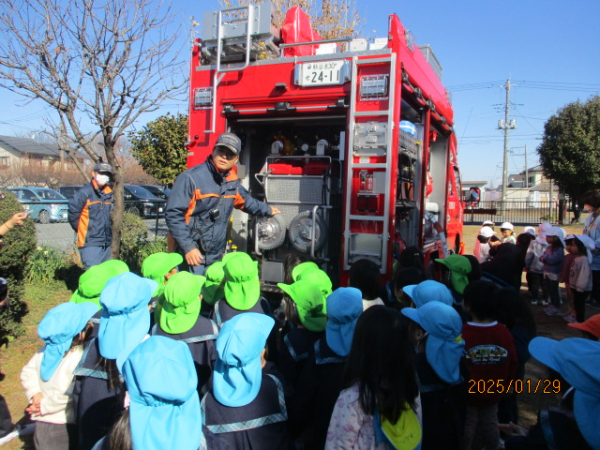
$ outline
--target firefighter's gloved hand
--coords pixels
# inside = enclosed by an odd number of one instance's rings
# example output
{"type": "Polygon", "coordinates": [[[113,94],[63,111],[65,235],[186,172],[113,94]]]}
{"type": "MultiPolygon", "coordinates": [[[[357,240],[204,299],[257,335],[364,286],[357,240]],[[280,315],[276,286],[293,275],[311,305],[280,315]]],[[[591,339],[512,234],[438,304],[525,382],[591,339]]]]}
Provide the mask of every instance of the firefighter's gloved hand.
{"type": "Polygon", "coordinates": [[[434,214],[428,211],[427,211],[425,216],[426,220],[430,221],[433,224],[437,222],[437,220],[434,214]]]}

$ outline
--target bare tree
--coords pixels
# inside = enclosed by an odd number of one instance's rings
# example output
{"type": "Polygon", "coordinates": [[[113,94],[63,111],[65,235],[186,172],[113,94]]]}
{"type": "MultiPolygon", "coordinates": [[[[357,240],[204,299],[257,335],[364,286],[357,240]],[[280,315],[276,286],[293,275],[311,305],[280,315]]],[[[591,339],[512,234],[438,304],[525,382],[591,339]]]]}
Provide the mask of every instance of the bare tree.
{"type": "MultiPolygon", "coordinates": [[[[362,21],[357,8],[356,0],[252,0],[253,3],[258,3],[269,2],[273,4],[274,17],[273,18],[274,25],[280,27],[284,20],[288,9],[299,5],[307,14],[310,17],[312,26],[319,34],[324,39],[340,38],[352,36],[359,31],[362,21]]],[[[228,8],[240,5],[247,5],[251,0],[219,0],[221,5],[228,8]]]]}
{"type": "MultiPolygon", "coordinates": [[[[103,158],[114,167],[118,167],[115,151],[117,141],[141,114],[157,110],[163,101],[181,94],[186,85],[185,68],[179,58],[179,49],[175,48],[179,36],[186,36],[172,26],[172,17],[169,6],[149,0],[79,0],[74,2],[59,0],[0,0],[0,85],[31,100],[41,100],[56,110],[62,142],[69,140],[88,154],[94,162],[103,158]],[[98,135],[103,145],[100,150],[92,144],[98,135]]],[[[115,176],[115,207],[112,215],[113,235],[112,251],[114,256],[119,253],[123,206],[122,173],[117,169],[115,176]]],[[[66,145],[65,150],[72,152],[71,145],[66,145]]]]}

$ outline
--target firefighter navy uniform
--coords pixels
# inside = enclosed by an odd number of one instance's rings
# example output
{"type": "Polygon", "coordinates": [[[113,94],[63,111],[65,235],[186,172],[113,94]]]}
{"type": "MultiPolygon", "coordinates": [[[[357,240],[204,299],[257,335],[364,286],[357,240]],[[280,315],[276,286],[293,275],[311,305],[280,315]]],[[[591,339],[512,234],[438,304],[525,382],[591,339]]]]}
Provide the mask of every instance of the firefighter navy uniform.
{"type": "Polygon", "coordinates": [[[217,171],[210,155],[204,163],[187,170],[177,177],[167,203],[166,212],[167,225],[177,245],[176,251],[184,255],[195,248],[199,249],[203,258],[201,266],[187,266],[184,260],[184,268],[195,274],[202,274],[209,265],[221,259],[226,247],[228,224],[234,207],[252,215],[266,216],[271,214],[271,209],[266,203],[254,199],[240,183],[236,173],[232,171],[222,174],[217,171]]]}
{"type": "Polygon", "coordinates": [[[77,239],[76,243],[86,270],[90,267],[110,259],[112,234],[110,213],[113,208],[113,190],[107,185],[100,188],[93,178],[91,182],[81,187],[68,202],[68,219],[71,226],[77,233],[77,239]]]}

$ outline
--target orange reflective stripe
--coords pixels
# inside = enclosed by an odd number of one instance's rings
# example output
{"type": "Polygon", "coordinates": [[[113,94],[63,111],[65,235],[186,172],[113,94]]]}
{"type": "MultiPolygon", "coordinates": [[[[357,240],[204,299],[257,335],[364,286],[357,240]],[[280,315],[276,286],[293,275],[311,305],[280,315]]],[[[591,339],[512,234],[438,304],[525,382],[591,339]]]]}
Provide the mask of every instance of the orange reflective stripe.
{"type": "Polygon", "coordinates": [[[218,198],[219,198],[219,195],[217,194],[212,193],[210,194],[201,195],[194,197],[198,200],[211,197],[218,198]]]}
{"type": "Polygon", "coordinates": [[[245,205],[245,201],[238,191],[234,197],[235,198],[234,203],[234,207],[237,209],[243,209],[244,205],[245,205]]]}
{"type": "Polygon", "coordinates": [[[201,198],[201,194],[199,189],[196,189],[189,203],[188,209],[185,214],[185,223],[187,224],[191,220],[191,216],[195,208],[196,202],[197,199],[201,198]]]}
{"type": "Polygon", "coordinates": [[[80,215],[79,220],[77,231],[77,247],[83,247],[85,243],[85,239],[89,228],[89,205],[91,204],[89,200],[87,200],[82,211],[80,215]]]}

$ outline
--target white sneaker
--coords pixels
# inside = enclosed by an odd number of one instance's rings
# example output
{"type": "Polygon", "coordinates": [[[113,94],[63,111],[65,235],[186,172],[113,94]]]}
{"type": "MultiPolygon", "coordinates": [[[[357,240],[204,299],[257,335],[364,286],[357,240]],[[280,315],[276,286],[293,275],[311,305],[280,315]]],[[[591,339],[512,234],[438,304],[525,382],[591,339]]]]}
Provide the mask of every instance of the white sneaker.
{"type": "Polygon", "coordinates": [[[0,438],[0,445],[2,445],[9,442],[15,438],[19,436],[19,429],[18,427],[14,427],[16,428],[11,432],[4,436],[5,437],[0,438]]]}
{"type": "Polygon", "coordinates": [[[540,302],[536,299],[535,299],[531,301],[531,305],[538,305],[539,303],[540,302]]]}

